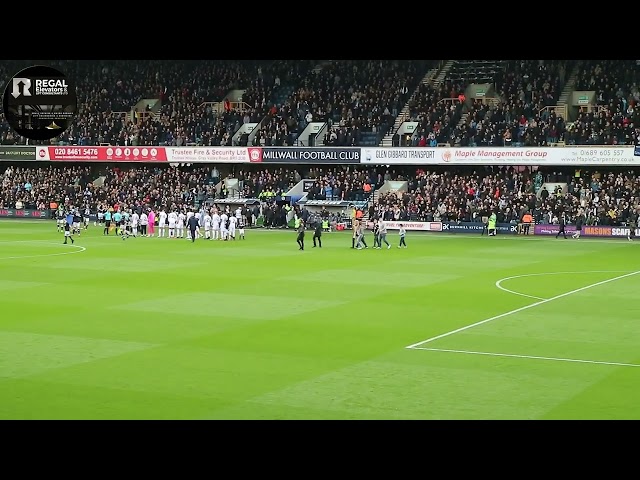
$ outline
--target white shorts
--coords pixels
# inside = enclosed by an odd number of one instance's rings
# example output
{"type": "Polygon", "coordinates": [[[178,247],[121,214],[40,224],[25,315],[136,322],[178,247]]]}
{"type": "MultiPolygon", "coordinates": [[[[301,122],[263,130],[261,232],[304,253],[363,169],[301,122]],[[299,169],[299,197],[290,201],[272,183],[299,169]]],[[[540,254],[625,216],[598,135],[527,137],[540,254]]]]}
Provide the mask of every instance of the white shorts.
{"type": "Polygon", "coordinates": [[[79,228],[80,224],[79,222],[73,222],[73,228],[79,228]]]}
{"type": "Polygon", "coordinates": [[[245,232],[244,234],[244,228],[240,228],[238,229],[239,235],[244,236],[245,232]]]}
{"type": "Polygon", "coordinates": [[[89,217],[84,217],[84,223],[87,224],[89,223],[90,219],[89,217]]]}
{"type": "Polygon", "coordinates": [[[160,222],[158,226],[160,227],[158,228],[165,228],[166,224],[167,223],[160,222]]]}
{"type": "Polygon", "coordinates": [[[65,237],[70,237],[71,235],[70,231],[65,231],[64,234],[65,237]]]}

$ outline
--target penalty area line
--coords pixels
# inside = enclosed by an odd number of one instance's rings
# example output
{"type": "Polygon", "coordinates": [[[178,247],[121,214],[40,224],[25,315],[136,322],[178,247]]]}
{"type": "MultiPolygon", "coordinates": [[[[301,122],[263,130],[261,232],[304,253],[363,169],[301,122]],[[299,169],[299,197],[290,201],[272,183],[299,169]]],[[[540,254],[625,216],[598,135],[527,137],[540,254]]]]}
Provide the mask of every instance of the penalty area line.
{"type": "Polygon", "coordinates": [[[415,349],[420,346],[434,341],[443,338],[456,334],[499,319],[539,306],[586,290],[618,280],[640,274],[640,270],[601,281],[557,295],[553,297],[535,302],[531,304],[515,309],[509,311],[459,328],[421,341],[405,347],[407,349],[415,349]]]}
{"type": "Polygon", "coordinates": [[[476,355],[513,358],[543,360],[561,362],[592,364],[616,366],[635,367],[640,367],[640,364],[636,364],[616,362],[589,360],[563,358],[559,357],[552,357],[512,354],[463,350],[434,348],[424,347],[413,347],[413,349],[418,350],[472,355],[476,355]]]}

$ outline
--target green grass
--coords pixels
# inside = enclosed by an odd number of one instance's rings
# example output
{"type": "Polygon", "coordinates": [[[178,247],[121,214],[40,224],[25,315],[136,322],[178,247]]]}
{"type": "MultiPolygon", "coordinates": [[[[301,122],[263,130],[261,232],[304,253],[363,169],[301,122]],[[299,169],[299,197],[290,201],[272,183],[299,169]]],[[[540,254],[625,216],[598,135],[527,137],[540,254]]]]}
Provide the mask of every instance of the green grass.
{"type": "Polygon", "coordinates": [[[349,233],[324,234],[322,249],[311,249],[311,234],[307,234],[307,250],[299,252],[292,231],[248,231],[246,241],[224,242],[105,237],[93,226],[67,247],[51,222],[1,221],[0,230],[0,419],[637,419],[640,414],[640,338],[640,273],[594,285],[640,269],[640,246],[625,240],[575,240],[408,233],[408,250],[396,249],[397,235],[391,234],[392,250],[351,250],[349,233]],[[410,350],[407,346],[534,304],[538,304],[432,341],[410,350]],[[503,288],[549,302],[497,289],[497,280],[503,288]]]}

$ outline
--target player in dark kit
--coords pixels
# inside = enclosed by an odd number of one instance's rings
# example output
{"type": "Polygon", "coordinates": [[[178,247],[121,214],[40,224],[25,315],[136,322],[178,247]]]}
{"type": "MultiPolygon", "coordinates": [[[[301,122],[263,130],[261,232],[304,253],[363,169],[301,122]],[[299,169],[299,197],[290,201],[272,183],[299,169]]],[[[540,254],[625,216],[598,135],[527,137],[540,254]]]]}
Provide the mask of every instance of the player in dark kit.
{"type": "Polygon", "coordinates": [[[299,250],[304,250],[304,242],[305,228],[304,221],[300,219],[300,223],[297,231],[298,233],[297,238],[297,242],[299,246],[299,250]]]}
{"type": "Polygon", "coordinates": [[[87,231],[90,220],[91,211],[90,207],[86,206],[83,215],[83,224],[85,231],[86,229],[87,231]]]}
{"type": "Polygon", "coordinates": [[[73,222],[75,229],[74,233],[80,235],[80,227],[82,222],[82,218],[78,209],[76,209],[73,214],[73,222]]]}
{"type": "Polygon", "coordinates": [[[581,238],[580,237],[584,222],[584,215],[580,212],[576,218],[576,230],[574,234],[573,233],[572,238],[577,239],[581,238]]]}
{"type": "Polygon", "coordinates": [[[380,242],[380,235],[379,230],[380,232],[380,227],[379,222],[375,219],[373,228],[374,240],[373,249],[378,249],[381,247],[380,242]]]}
{"type": "Polygon", "coordinates": [[[74,243],[74,239],[73,239],[71,230],[71,226],[67,221],[64,226],[64,244],[67,244],[67,240],[70,239],[72,244],[74,243]]]}
{"type": "Polygon", "coordinates": [[[319,221],[315,223],[315,229],[313,239],[313,246],[315,249],[316,245],[316,238],[320,249],[322,246],[321,238],[322,230],[322,223],[323,222],[319,221]]]}
{"type": "Polygon", "coordinates": [[[636,230],[638,222],[636,216],[632,213],[630,218],[629,227],[629,232],[628,237],[627,237],[629,241],[633,241],[633,240],[636,236],[636,230]]]}
{"type": "Polygon", "coordinates": [[[561,233],[563,235],[564,239],[568,239],[567,238],[565,230],[565,225],[566,221],[565,218],[564,213],[562,213],[559,218],[559,231],[556,236],[555,238],[557,239],[561,233]]]}
{"type": "Polygon", "coordinates": [[[198,225],[198,220],[196,216],[192,215],[187,222],[187,225],[189,229],[191,235],[192,243],[195,242],[196,237],[196,233],[198,225]]]}

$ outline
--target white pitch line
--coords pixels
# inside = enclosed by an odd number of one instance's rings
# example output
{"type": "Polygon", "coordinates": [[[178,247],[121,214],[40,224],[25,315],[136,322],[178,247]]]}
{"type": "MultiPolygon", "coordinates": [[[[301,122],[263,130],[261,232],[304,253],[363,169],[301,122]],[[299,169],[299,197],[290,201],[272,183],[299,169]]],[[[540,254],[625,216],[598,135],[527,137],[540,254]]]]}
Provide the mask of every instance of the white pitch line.
{"type": "Polygon", "coordinates": [[[544,298],[518,292],[502,287],[502,282],[507,281],[512,279],[529,277],[538,276],[555,275],[572,274],[581,274],[604,273],[623,273],[627,271],[579,271],[575,272],[556,272],[536,273],[532,273],[517,275],[506,277],[496,281],[495,286],[499,289],[508,293],[537,300],[547,300],[544,298]]]}
{"type": "MultiPolygon", "coordinates": [[[[21,259],[49,257],[67,255],[79,253],[86,251],[86,247],[82,246],[68,245],[68,247],[73,248],[80,249],[76,250],[58,253],[21,256],[0,257],[0,260],[21,259]]],[[[48,244],[55,245],[63,245],[65,244],[53,243],[48,244]]],[[[16,241],[17,243],[22,241],[16,241]]],[[[9,243],[8,241],[4,243],[9,243]]]]}
{"type": "Polygon", "coordinates": [[[414,349],[417,347],[454,334],[457,333],[468,330],[477,326],[488,323],[501,318],[508,316],[548,303],[552,301],[572,295],[588,289],[628,277],[639,274],[640,270],[595,283],[546,299],[500,314],[478,322],[444,333],[410,345],[404,348],[410,349],[414,349]]]}
{"type": "Polygon", "coordinates": [[[564,362],[581,363],[606,365],[634,367],[640,367],[640,364],[635,364],[615,362],[576,359],[562,358],[514,354],[496,353],[448,349],[430,348],[420,347],[414,347],[414,349],[419,350],[464,354],[514,358],[543,360],[564,362]]]}

